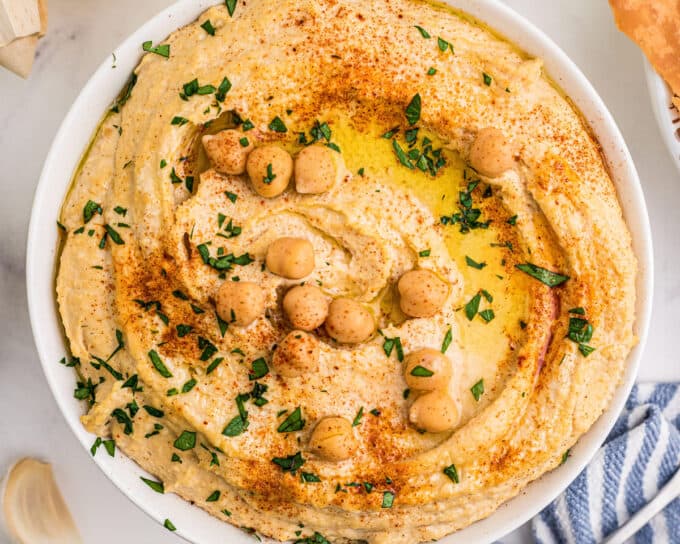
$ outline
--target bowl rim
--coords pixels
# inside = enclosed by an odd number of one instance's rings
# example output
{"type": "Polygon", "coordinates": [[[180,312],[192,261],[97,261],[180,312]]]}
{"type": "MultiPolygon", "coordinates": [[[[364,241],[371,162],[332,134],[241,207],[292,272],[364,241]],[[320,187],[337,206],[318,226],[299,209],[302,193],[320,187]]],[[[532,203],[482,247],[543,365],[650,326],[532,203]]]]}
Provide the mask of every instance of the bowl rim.
{"type": "MultiPolygon", "coordinates": [[[[672,97],[672,93],[669,87],[664,80],[656,71],[644,54],[642,54],[644,68],[648,91],[650,96],[652,107],[659,130],[666,146],[676,167],[680,170],[680,139],[676,138],[675,131],[680,129],[680,124],[675,127],[673,122],[674,118],[672,113],[673,109],[669,107],[672,97]]],[[[680,112],[676,112],[675,118],[680,117],[680,112]]]]}
{"type": "MultiPolygon", "coordinates": [[[[642,188],[630,154],[616,123],[601,99],[584,75],[559,47],[538,28],[499,0],[445,0],[448,4],[476,17],[502,36],[531,54],[543,59],[547,72],[572,100],[601,145],[630,231],[639,265],[636,289],[637,299],[635,331],[640,341],[629,354],[625,372],[608,408],[572,448],[570,461],[537,479],[487,517],[440,540],[442,544],[470,542],[492,542],[522,525],[556,498],[578,475],[595,454],[613,426],[633,386],[649,328],[653,290],[653,255],[650,225],[642,188]]],[[[94,437],[81,426],[82,404],[72,398],[73,370],[56,364],[66,353],[54,295],[54,277],[58,235],[55,220],[74,171],[104,111],[108,108],[141,56],[140,44],[149,39],[162,40],[174,30],[190,22],[218,0],[179,0],[154,16],[127,37],[114,51],[117,69],[112,71],[110,57],[104,60],[82,89],[66,115],[51,145],[35,192],[28,233],[26,257],[26,283],[30,321],[41,364],[52,393],[67,423],[84,448],[89,449],[94,437]],[[54,198],[55,186],[60,198],[54,198]]],[[[217,543],[228,537],[235,543],[250,542],[250,536],[174,495],[159,495],[139,483],[139,476],[148,474],[123,454],[112,458],[100,454],[92,459],[114,484],[137,506],[161,524],[170,517],[177,528],[176,534],[192,542],[217,543]]]]}

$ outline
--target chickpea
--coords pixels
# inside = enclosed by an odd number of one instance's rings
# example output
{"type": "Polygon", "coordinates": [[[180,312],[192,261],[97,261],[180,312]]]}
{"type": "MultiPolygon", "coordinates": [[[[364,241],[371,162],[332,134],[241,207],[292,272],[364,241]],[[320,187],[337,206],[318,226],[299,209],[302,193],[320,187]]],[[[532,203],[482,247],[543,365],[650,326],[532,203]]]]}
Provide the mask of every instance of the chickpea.
{"type": "Polygon", "coordinates": [[[337,341],[343,343],[359,343],[368,340],[374,332],[375,328],[374,318],[369,311],[356,301],[345,298],[340,298],[332,301],[329,307],[328,316],[325,323],[325,327],[328,334],[337,341]]]}
{"type": "Polygon", "coordinates": [[[295,181],[297,193],[314,194],[322,193],[331,189],[341,180],[344,174],[344,163],[341,154],[321,144],[316,144],[304,148],[298,155],[295,161],[295,181]]]}
{"type": "Polygon", "coordinates": [[[351,424],[347,419],[337,416],[330,416],[321,419],[317,424],[312,433],[310,438],[309,447],[310,451],[316,454],[320,457],[330,461],[339,461],[346,460],[354,454],[357,448],[357,441],[353,433],[351,424]]]}
{"type": "Polygon", "coordinates": [[[249,155],[247,159],[246,168],[254,190],[260,195],[266,198],[272,198],[278,196],[287,188],[293,172],[293,160],[289,153],[279,146],[270,144],[255,148],[249,155]]]}
{"type": "Polygon", "coordinates": [[[202,137],[202,142],[206,153],[215,170],[223,174],[238,175],[243,174],[246,169],[246,163],[248,155],[253,149],[253,145],[245,135],[237,130],[230,129],[224,130],[214,135],[206,135],[202,137]]]}
{"type": "Polygon", "coordinates": [[[294,330],[287,335],[279,344],[272,357],[272,364],[278,373],[286,377],[296,377],[308,373],[316,372],[319,365],[320,350],[317,341],[315,337],[303,331],[298,330],[294,330]]]}
{"type": "Polygon", "coordinates": [[[274,274],[290,279],[300,279],[310,274],[314,269],[315,264],[314,255],[314,249],[312,243],[303,238],[283,237],[274,241],[268,248],[266,258],[266,266],[274,274]]]}
{"type": "Polygon", "coordinates": [[[311,331],[322,325],[326,319],[328,315],[329,306],[327,298],[318,287],[311,285],[303,285],[291,288],[284,297],[282,305],[284,312],[292,324],[295,328],[307,331],[311,331]]]}
{"type": "Polygon", "coordinates": [[[492,127],[488,127],[480,130],[477,134],[469,154],[469,162],[471,166],[481,174],[488,177],[497,177],[514,166],[514,162],[515,148],[500,130],[492,127]]]}
{"type": "Polygon", "coordinates": [[[409,418],[416,428],[435,433],[450,430],[459,422],[460,414],[457,406],[447,393],[441,390],[434,390],[423,394],[418,397],[412,405],[409,412],[409,418]]]}
{"type": "Polygon", "coordinates": [[[430,391],[447,387],[452,375],[452,371],[451,364],[448,358],[438,350],[430,348],[424,348],[408,354],[405,359],[404,373],[404,377],[407,384],[411,389],[423,391],[430,391]]]}
{"type": "Polygon", "coordinates": [[[400,295],[400,307],[405,314],[412,317],[430,317],[437,313],[443,306],[448,296],[449,289],[447,284],[431,271],[423,269],[408,271],[400,277],[397,287],[400,295]]]}
{"type": "Polygon", "coordinates": [[[265,313],[265,295],[262,289],[256,283],[241,281],[237,282],[233,281],[225,281],[220,287],[216,296],[216,310],[220,318],[230,323],[234,323],[238,326],[246,326],[265,313]]]}

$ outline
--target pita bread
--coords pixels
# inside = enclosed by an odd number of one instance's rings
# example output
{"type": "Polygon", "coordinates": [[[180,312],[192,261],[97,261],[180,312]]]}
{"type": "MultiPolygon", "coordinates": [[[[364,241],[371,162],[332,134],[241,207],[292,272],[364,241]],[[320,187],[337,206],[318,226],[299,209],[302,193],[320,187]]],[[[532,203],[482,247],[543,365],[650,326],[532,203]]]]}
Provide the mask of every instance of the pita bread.
{"type": "Polygon", "coordinates": [[[609,0],[619,29],[628,35],[634,42],[638,44],[656,70],[670,86],[676,96],[675,103],[680,105],[677,95],[680,95],[680,0],[609,0]]]}
{"type": "Polygon", "coordinates": [[[31,35],[16,39],[10,43],[0,48],[0,66],[4,67],[15,73],[23,78],[27,78],[30,74],[34,60],[37,47],[38,39],[46,34],[47,24],[47,0],[38,0],[37,4],[40,16],[40,27],[39,31],[31,35]]]}

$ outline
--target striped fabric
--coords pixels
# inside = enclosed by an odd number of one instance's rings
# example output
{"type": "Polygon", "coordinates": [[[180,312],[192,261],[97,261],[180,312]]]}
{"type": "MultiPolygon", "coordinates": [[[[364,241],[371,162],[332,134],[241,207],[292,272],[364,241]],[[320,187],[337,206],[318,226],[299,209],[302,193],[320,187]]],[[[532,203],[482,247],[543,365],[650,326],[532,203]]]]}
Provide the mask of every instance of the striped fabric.
{"type": "MultiPolygon", "coordinates": [[[[561,496],[534,518],[532,525],[535,541],[540,544],[574,543],[581,544],[596,544],[624,523],[653,497],[674,474],[680,465],[680,383],[670,384],[639,384],[635,386],[618,421],[603,446],[590,464],[561,496]]],[[[680,543],[680,499],[676,499],[641,529],[631,541],[637,544],[680,543]]]]}

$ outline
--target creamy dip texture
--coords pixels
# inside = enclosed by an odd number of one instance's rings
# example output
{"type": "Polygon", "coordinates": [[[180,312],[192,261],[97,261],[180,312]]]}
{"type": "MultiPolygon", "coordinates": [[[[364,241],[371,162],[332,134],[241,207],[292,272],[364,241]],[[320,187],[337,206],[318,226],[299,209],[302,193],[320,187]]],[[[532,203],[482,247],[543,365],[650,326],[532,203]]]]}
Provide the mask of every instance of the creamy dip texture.
{"type": "Polygon", "coordinates": [[[438,4],[418,1],[253,0],[216,5],[161,44],[145,43],[146,52],[126,88],[102,122],[76,174],[58,222],[64,234],[57,279],[57,299],[71,355],[63,361],[78,372],[76,395],[88,408],[82,423],[108,451],[118,448],[156,478],[139,480],[159,492],[176,493],[228,523],[265,536],[304,543],[414,543],[437,539],[486,516],[537,477],[568,459],[568,450],[607,407],[635,340],[633,333],[636,266],[627,229],[600,150],[580,116],[544,74],[540,64],[469,17],[438,4]]]}

